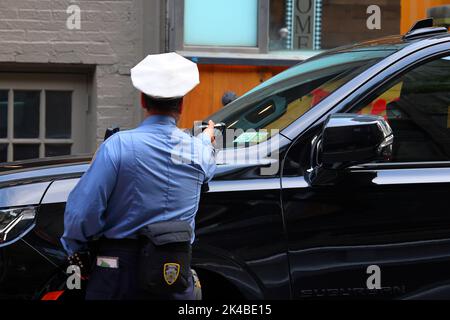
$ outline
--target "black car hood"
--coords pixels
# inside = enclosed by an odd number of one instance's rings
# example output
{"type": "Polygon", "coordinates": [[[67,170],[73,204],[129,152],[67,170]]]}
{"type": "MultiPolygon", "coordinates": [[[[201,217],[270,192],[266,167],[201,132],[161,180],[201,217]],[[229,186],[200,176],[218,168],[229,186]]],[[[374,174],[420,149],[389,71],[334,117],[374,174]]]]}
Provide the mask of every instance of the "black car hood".
{"type": "Polygon", "coordinates": [[[0,163],[0,175],[13,171],[17,171],[21,170],[24,171],[36,169],[40,169],[46,167],[51,167],[65,165],[71,165],[79,163],[89,163],[92,159],[93,155],[87,155],[85,156],[78,156],[47,158],[31,160],[24,161],[20,161],[8,163],[0,163]]]}

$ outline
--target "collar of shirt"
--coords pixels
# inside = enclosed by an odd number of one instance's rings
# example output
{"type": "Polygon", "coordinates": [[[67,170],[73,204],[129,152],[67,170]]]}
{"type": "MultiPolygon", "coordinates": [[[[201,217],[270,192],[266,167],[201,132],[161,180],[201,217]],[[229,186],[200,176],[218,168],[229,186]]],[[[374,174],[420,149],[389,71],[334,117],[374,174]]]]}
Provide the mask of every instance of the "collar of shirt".
{"type": "Polygon", "coordinates": [[[176,119],[170,116],[158,115],[153,115],[149,117],[142,122],[141,126],[145,126],[157,124],[160,125],[171,125],[176,126],[176,119]]]}

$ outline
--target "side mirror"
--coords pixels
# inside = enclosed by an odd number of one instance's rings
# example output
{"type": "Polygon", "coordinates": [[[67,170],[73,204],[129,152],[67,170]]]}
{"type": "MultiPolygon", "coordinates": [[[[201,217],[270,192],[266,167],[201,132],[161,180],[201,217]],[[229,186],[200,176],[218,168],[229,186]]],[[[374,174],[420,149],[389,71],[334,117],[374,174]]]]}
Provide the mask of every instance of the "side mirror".
{"type": "Polygon", "coordinates": [[[336,183],[347,169],[353,166],[370,162],[379,161],[390,161],[392,154],[392,148],[394,137],[392,130],[388,123],[380,116],[350,114],[334,114],[329,117],[324,126],[322,133],[313,140],[311,156],[311,167],[306,175],[306,179],[311,186],[331,185],[336,183]]]}

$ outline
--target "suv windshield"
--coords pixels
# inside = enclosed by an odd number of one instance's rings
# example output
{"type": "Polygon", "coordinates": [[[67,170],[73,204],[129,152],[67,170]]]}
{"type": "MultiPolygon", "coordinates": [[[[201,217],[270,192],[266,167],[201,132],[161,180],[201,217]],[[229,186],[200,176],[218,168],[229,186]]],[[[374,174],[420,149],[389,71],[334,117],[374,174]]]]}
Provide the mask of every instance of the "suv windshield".
{"type": "Polygon", "coordinates": [[[396,50],[366,50],[360,49],[352,51],[327,53],[306,61],[268,80],[213,115],[211,119],[217,123],[226,123],[226,128],[241,133],[233,139],[226,139],[224,144],[226,148],[244,146],[250,144],[256,144],[264,141],[288,126],[325,98],[357,75],[375,64],[396,50]],[[248,135],[249,129],[254,134],[248,135]]]}

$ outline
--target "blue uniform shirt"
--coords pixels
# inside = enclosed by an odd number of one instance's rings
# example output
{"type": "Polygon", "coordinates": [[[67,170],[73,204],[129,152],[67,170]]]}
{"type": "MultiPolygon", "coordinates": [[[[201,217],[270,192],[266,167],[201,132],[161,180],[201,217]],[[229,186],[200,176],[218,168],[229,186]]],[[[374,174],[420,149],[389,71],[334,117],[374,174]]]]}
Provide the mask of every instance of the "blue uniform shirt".
{"type": "Polygon", "coordinates": [[[121,239],[136,235],[137,231],[146,225],[162,221],[181,220],[190,222],[194,231],[196,213],[198,208],[202,184],[212,178],[216,169],[214,148],[208,135],[202,134],[197,137],[192,137],[178,129],[174,118],[165,116],[150,116],[136,129],[115,134],[101,145],[91,166],[70,194],[67,202],[64,221],[65,231],[61,240],[64,247],[69,254],[85,249],[87,241],[103,237],[111,239],[121,239]]]}

